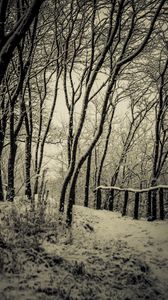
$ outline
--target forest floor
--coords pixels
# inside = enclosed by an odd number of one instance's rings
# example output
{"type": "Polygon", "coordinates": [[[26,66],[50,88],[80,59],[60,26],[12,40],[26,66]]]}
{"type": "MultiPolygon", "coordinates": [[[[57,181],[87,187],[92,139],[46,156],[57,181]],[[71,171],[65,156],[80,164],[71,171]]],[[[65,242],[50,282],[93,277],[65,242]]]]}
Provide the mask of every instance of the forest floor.
{"type": "Polygon", "coordinates": [[[168,220],[151,222],[144,220],[133,220],[128,217],[121,218],[120,214],[106,211],[98,211],[78,206],[74,206],[74,219],[72,229],[67,229],[64,223],[53,208],[47,211],[46,221],[39,224],[39,215],[32,216],[26,207],[21,211],[19,200],[17,204],[0,203],[0,300],[7,300],[86,300],[134,300],[139,299],[166,300],[168,293],[168,220]]]}

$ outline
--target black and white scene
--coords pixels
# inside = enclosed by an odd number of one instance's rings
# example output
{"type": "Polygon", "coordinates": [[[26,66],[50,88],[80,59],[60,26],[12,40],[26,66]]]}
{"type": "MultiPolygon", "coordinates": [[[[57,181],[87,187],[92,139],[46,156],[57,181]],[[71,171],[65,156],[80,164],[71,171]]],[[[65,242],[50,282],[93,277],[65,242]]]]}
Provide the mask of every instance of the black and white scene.
{"type": "Polygon", "coordinates": [[[168,295],[168,0],[0,0],[0,300],[168,300],[168,295]]]}

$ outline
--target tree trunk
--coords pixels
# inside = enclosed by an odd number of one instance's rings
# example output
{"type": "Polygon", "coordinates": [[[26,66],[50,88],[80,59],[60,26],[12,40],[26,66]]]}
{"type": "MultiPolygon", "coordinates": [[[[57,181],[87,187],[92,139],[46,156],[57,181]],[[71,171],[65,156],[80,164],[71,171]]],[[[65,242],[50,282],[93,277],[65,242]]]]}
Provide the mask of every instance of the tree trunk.
{"type": "MultiPolygon", "coordinates": [[[[152,191],[151,196],[152,212],[152,216],[153,220],[156,220],[157,216],[157,190],[153,190],[155,191],[152,191]]],[[[151,184],[152,188],[153,187],[157,185],[157,181],[154,177],[154,179],[152,179],[151,184]]]]}
{"type": "Polygon", "coordinates": [[[102,200],[101,189],[97,189],[96,192],[96,201],[97,199],[96,204],[96,209],[99,209],[97,210],[101,209],[102,200]]]}
{"type": "Polygon", "coordinates": [[[152,215],[152,211],[151,198],[151,191],[148,191],[147,207],[147,218],[151,217],[152,215]]]}
{"type": "MultiPolygon", "coordinates": [[[[6,130],[7,120],[8,104],[8,101],[6,106],[5,104],[5,99],[2,98],[1,101],[1,105],[0,109],[2,114],[2,117],[0,123],[0,201],[3,201],[4,199],[3,187],[2,172],[2,164],[1,166],[2,160],[2,154],[4,143],[5,134],[6,130]]],[[[4,85],[4,90],[5,88],[5,83],[4,85]]]]}
{"type": "MultiPolygon", "coordinates": [[[[94,189],[96,189],[97,185],[97,179],[98,165],[98,159],[97,148],[95,145],[94,154],[94,163],[95,167],[94,174],[94,189]]],[[[96,194],[95,192],[94,199],[94,208],[96,208],[96,194]]]]}
{"type": "Polygon", "coordinates": [[[28,135],[26,138],[25,147],[25,195],[27,195],[28,199],[31,200],[32,196],[31,179],[31,139],[28,135]]]}
{"type": "Polygon", "coordinates": [[[3,134],[0,130],[0,201],[4,201],[3,185],[2,176],[2,165],[1,167],[2,153],[3,148],[4,136],[3,134]]]}
{"type": "Polygon", "coordinates": [[[71,159],[71,155],[73,140],[73,112],[74,114],[73,108],[74,110],[73,106],[72,104],[72,106],[69,113],[70,113],[69,118],[69,122],[68,137],[67,143],[68,155],[68,164],[70,167],[71,159]]]}
{"type": "Polygon", "coordinates": [[[109,193],[108,199],[109,205],[109,210],[112,211],[114,210],[114,191],[112,188],[109,193]]]}
{"type": "Polygon", "coordinates": [[[165,215],[164,212],[164,199],[163,194],[164,196],[163,190],[161,187],[159,190],[159,197],[160,211],[160,219],[163,220],[164,220],[165,215]]]}
{"type": "Polygon", "coordinates": [[[67,209],[66,224],[69,226],[71,226],[72,222],[73,212],[72,210],[74,202],[75,196],[75,189],[76,185],[74,185],[74,189],[71,189],[71,191],[68,203],[67,209]]]}
{"type": "MultiPolygon", "coordinates": [[[[106,159],[107,151],[108,151],[109,139],[111,134],[112,128],[112,123],[114,115],[115,109],[116,108],[113,108],[111,114],[111,118],[110,116],[108,131],[106,137],[104,148],[103,154],[101,158],[100,165],[98,170],[97,181],[97,187],[100,186],[102,173],[103,168],[105,159],[106,159]]],[[[100,200],[101,203],[101,195],[97,190],[96,197],[99,197],[99,199],[96,199],[97,204],[100,200]]]]}
{"type": "MultiPolygon", "coordinates": [[[[111,178],[110,184],[111,186],[115,186],[116,182],[118,177],[119,171],[120,168],[118,167],[115,172],[111,178]]],[[[111,203],[112,211],[114,208],[114,203],[113,190],[110,190],[108,193],[108,202],[111,203]]]]}
{"type": "Polygon", "coordinates": [[[38,194],[39,178],[39,172],[37,172],[36,175],[35,179],[34,190],[33,194],[36,195],[34,194],[38,194]]]}
{"type": "Polygon", "coordinates": [[[155,189],[152,193],[152,214],[153,220],[156,220],[157,218],[157,192],[155,189]]]}
{"type": "MultiPolygon", "coordinates": [[[[64,206],[66,191],[69,183],[73,174],[75,166],[75,161],[71,161],[71,165],[70,165],[68,173],[65,179],[64,180],[62,187],[60,199],[60,203],[59,210],[60,212],[64,212],[64,206]]],[[[74,200],[73,202],[75,202],[74,200]]]]}
{"type": "Polygon", "coordinates": [[[135,198],[134,213],[134,219],[138,220],[139,214],[139,194],[137,191],[135,194],[135,198]]]}
{"type": "Polygon", "coordinates": [[[3,188],[2,176],[1,165],[1,157],[0,159],[0,201],[4,201],[4,197],[3,188]]]}
{"type": "Polygon", "coordinates": [[[126,190],[124,194],[124,204],[123,209],[122,216],[125,216],[127,211],[128,199],[128,190],[126,190]]]}
{"type": "Polygon", "coordinates": [[[10,151],[8,163],[8,178],[7,195],[7,200],[9,201],[13,201],[15,196],[14,179],[14,171],[15,161],[17,149],[17,145],[15,141],[13,141],[10,146],[10,151]]]}
{"type": "Polygon", "coordinates": [[[87,167],[86,174],[85,189],[85,193],[84,206],[87,207],[88,207],[89,199],[89,192],[90,180],[91,164],[92,152],[90,152],[90,153],[87,160],[87,167]]]}

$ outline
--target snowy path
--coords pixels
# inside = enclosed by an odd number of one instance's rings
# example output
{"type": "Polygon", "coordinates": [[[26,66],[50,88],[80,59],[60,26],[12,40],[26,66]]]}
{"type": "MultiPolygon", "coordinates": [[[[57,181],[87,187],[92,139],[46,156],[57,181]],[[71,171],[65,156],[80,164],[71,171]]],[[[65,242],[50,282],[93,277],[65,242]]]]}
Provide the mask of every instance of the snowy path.
{"type": "MultiPolygon", "coordinates": [[[[151,289],[149,287],[149,295],[156,286],[159,291],[163,291],[163,299],[167,299],[168,287],[167,283],[168,281],[168,221],[147,222],[146,220],[133,220],[127,217],[123,218],[119,214],[106,211],[98,211],[77,206],[75,206],[74,213],[74,221],[71,239],[72,243],[67,246],[63,243],[58,245],[47,243],[44,245],[47,251],[58,254],[68,261],[82,263],[89,269],[88,261],[95,265],[94,272],[103,273],[103,277],[108,277],[110,271],[115,274],[112,270],[116,269],[117,274],[121,271],[121,277],[126,275],[127,279],[122,287],[122,280],[119,275],[121,282],[121,287],[129,296],[130,290],[130,286],[127,291],[128,276],[133,278],[132,286],[134,291],[130,299],[143,299],[144,295],[139,295],[135,289],[143,288],[136,286],[134,279],[141,275],[138,270],[148,271],[153,281],[151,289]],[[132,267],[134,270],[132,274],[132,267]],[[140,268],[137,268],[138,264],[140,268]]],[[[151,294],[151,296],[146,296],[146,299],[155,299],[155,296],[151,294]]],[[[161,295],[157,295],[156,299],[162,299],[161,295]]],[[[146,286],[146,291],[148,290],[146,286]]]]}
{"type": "Polygon", "coordinates": [[[124,219],[119,213],[113,213],[106,211],[98,211],[90,209],[80,208],[82,207],[76,207],[75,215],[78,216],[76,222],[92,224],[94,229],[95,233],[94,239],[101,244],[105,244],[113,240],[119,240],[127,242],[128,246],[134,249],[138,256],[139,255],[151,266],[152,270],[156,276],[158,276],[161,281],[167,284],[168,280],[168,221],[162,221],[148,222],[145,220],[135,220],[125,217],[124,219]],[[81,219],[79,222],[79,215],[81,215],[81,219]]]}
{"type": "Polygon", "coordinates": [[[41,236],[41,245],[39,249],[34,248],[32,244],[34,236],[23,236],[21,240],[11,236],[14,240],[15,244],[5,250],[9,258],[6,267],[8,271],[0,274],[0,300],[115,300],[167,300],[168,290],[168,221],[164,221],[148,222],[144,220],[135,221],[129,218],[122,218],[119,214],[106,211],[98,211],[77,206],[74,206],[74,220],[72,230],[67,230],[62,223],[58,225],[59,221],[55,225],[45,229],[41,236]]]}

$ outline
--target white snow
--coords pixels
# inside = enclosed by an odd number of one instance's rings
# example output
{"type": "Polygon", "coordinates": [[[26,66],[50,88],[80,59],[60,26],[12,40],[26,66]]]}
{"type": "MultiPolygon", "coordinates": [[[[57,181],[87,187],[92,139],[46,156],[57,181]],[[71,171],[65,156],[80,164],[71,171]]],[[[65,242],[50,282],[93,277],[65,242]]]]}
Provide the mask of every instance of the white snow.
{"type": "Polygon", "coordinates": [[[78,220],[80,213],[83,217],[83,221],[87,222],[93,225],[95,231],[94,236],[94,240],[101,244],[105,244],[110,242],[113,240],[120,240],[128,243],[128,246],[135,252],[143,258],[150,266],[155,275],[158,276],[161,281],[165,281],[166,285],[168,281],[168,220],[164,221],[147,222],[146,220],[134,220],[127,217],[123,217],[118,213],[111,212],[103,210],[104,211],[99,211],[91,209],[87,209],[82,207],[75,207],[75,216],[78,216],[77,220],[78,220]]]}
{"type": "Polygon", "coordinates": [[[69,232],[71,241],[67,247],[64,239],[56,245],[45,242],[43,245],[48,253],[56,253],[71,261],[73,260],[87,264],[88,255],[98,255],[105,261],[107,254],[107,249],[110,250],[116,260],[118,254],[113,253],[113,246],[118,243],[121,245],[120,254],[123,258],[130,253],[134,255],[149,266],[151,276],[161,290],[164,290],[165,298],[167,300],[168,284],[167,286],[168,278],[168,220],[162,221],[149,222],[145,220],[134,220],[128,217],[123,217],[118,213],[111,212],[103,210],[99,211],[92,209],[79,206],[74,206],[74,218],[72,230],[69,232]]]}
{"type": "MultiPolygon", "coordinates": [[[[21,246],[17,246],[12,253],[12,257],[19,259],[20,265],[20,274],[17,267],[17,274],[0,274],[0,299],[5,300],[26,300],[30,299],[59,300],[65,299],[76,300],[135,300],[140,299],[163,300],[167,300],[168,288],[168,220],[162,221],[147,222],[146,220],[134,220],[128,217],[123,217],[118,213],[111,212],[103,210],[99,211],[92,209],[79,206],[74,206],[73,224],[71,229],[66,228],[64,222],[60,219],[52,202],[47,214],[47,218],[48,222],[55,222],[53,227],[46,227],[45,231],[41,236],[41,245],[42,251],[31,249],[32,237],[22,237],[28,245],[23,252],[21,246]]],[[[5,205],[0,206],[4,210],[5,205]]]]}

